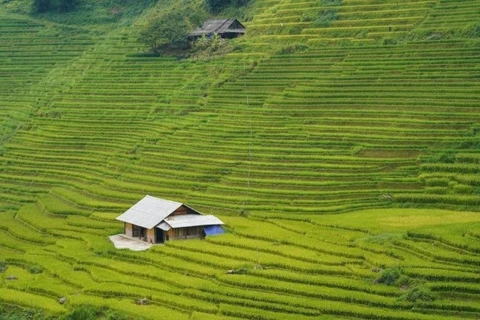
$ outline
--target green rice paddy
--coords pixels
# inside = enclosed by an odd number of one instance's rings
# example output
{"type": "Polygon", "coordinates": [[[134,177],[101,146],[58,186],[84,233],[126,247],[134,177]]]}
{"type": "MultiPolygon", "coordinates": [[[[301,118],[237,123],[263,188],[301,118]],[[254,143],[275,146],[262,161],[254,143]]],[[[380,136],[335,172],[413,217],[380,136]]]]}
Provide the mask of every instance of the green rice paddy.
{"type": "MultiPolygon", "coordinates": [[[[0,267],[8,267],[0,275],[0,304],[39,309],[57,318],[83,305],[105,307],[135,319],[280,319],[476,319],[480,317],[480,24],[480,0],[336,1],[251,0],[241,17],[248,29],[246,36],[232,41],[232,53],[210,59],[182,59],[174,56],[146,57],[136,39],[138,30],[152,12],[174,4],[161,2],[102,24],[100,18],[118,14],[118,9],[104,7],[95,19],[81,20],[82,9],[70,19],[29,15],[25,1],[0,3],[0,267]],[[106,236],[123,232],[123,225],[114,219],[146,194],[186,203],[206,214],[214,214],[226,223],[227,235],[199,240],[171,242],[142,253],[115,249],[106,236]],[[147,296],[150,305],[138,305],[134,302],[147,296]],[[58,304],[58,298],[67,297],[67,304],[58,304]]],[[[198,1],[185,1],[185,5],[198,5],[198,1]]]]}

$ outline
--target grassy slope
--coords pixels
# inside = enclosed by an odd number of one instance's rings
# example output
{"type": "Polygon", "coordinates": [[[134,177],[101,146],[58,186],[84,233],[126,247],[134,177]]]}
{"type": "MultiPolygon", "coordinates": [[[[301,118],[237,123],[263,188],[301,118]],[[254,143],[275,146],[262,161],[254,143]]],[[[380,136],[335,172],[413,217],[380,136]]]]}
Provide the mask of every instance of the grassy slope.
{"type": "Polygon", "coordinates": [[[6,275],[19,275],[19,282],[3,282],[1,298],[5,302],[44,308],[57,314],[82,303],[101,305],[150,318],[167,313],[170,318],[205,318],[205,313],[245,318],[260,314],[265,318],[308,318],[349,317],[400,319],[478,317],[478,263],[480,251],[478,205],[478,104],[479,46],[478,35],[479,1],[376,1],[346,1],[322,7],[318,1],[257,0],[243,13],[248,21],[249,35],[234,42],[235,51],[226,57],[205,61],[137,57],[136,27],[144,23],[151,11],[134,19],[140,9],[116,18],[118,8],[103,6],[90,15],[74,15],[64,20],[54,16],[31,18],[25,15],[25,7],[8,3],[0,14],[2,48],[0,59],[2,151],[0,179],[1,256],[9,265],[6,275]],[[217,214],[228,223],[230,234],[203,242],[173,243],[142,254],[112,250],[105,236],[122,230],[113,218],[147,193],[188,203],[206,212],[217,214]],[[399,301],[405,290],[372,283],[379,268],[400,266],[413,283],[422,283],[438,294],[437,300],[426,304],[399,301]],[[469,210],[465,212],[385,208],[424,202],[431,206],[469,210]],[[133,299],[149,295],[155,303],[147,307],[134,306],[133,299]],[[248,275],[225,276],[226,269],[248,267],[248,275]],[[334,10],[338,18],[325,28],[323,11],[334,10]],[[26,272],[31,264],[40,264],[46,270],[38,276],[26,272]],[[69,297],[66,308],[54,302],[60,295],[69,297]],[[97,24],[110,14],[114,23],[97,24]],[[332,214],[370,208],[376,209],[339,215],[332,214]]]}

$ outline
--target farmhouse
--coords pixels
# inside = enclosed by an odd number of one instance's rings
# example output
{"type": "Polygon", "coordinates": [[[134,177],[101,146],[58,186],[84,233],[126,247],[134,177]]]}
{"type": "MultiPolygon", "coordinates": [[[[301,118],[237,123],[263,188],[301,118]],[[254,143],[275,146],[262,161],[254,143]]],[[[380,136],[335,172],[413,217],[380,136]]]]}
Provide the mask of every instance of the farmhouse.
{"type": "Polygon", "coordinates": [[[241,36],[245,34],[246,28],[236,19],[210,19],[205,22],[201,28],[198,28],[187,35],[190,40],[194,40],[203,36],[212,37],[216,32],[220,37],[229,39],[234,38],[241,36]]]}
{"type": "Polygon", "coordinates": [[[223,222],[214,216],[208,215],[203,215],[199,212],[182,203],[161,199],[147,195],[141,200],[116,219],[124,223],[124,234],[129,237],[138,238],[149,243],[163,243],[169,240],[183,239],[202,238],[206,235],[212,235],[224,233],[222,228],[223,222]]]}

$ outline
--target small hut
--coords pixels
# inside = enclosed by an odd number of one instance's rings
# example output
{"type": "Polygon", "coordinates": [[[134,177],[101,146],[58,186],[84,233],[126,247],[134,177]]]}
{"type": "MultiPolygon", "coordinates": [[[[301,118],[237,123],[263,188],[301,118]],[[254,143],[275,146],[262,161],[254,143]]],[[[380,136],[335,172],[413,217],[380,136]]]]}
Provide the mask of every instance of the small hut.
{"type": "Polygon", "coordinates": [[[213,235],[220,234],[224,232],[221,226],[223,222],[217,218],[211,215],[204,215],[192,208],[182,203],[161,199],[147,195],[141,200],[116,219],[124,223],[124,234],[129,237],[136,238],[151,243],[163,243],[170,240],[185,239],[202,238],[206,235],[213,235]]]}
{"type": "Polygon", "coordinates": [[[204,23],[202,27],[196,29],[188,34],[188,38],[193,41],[203,36],[212,37],[216,32],[221,38],[228,39],[235,38],[241,36],[245,34],[246,30],[245,26],[240,23],[237,19],[209,19],[204,23]]]}

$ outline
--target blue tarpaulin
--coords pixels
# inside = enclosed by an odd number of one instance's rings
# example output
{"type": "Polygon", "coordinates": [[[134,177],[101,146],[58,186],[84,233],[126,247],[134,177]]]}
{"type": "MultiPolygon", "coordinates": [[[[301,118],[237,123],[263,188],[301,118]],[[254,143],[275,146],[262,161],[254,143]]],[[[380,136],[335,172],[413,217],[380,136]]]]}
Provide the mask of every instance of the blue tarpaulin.
{"type": "Polygon", "coordinates": [[[204,229],[206,235],[210,236],[217,235],[225,233],[224,232],[223,228],[219,225],[214,225],[210,226],[206,226],[204,229]]]}

